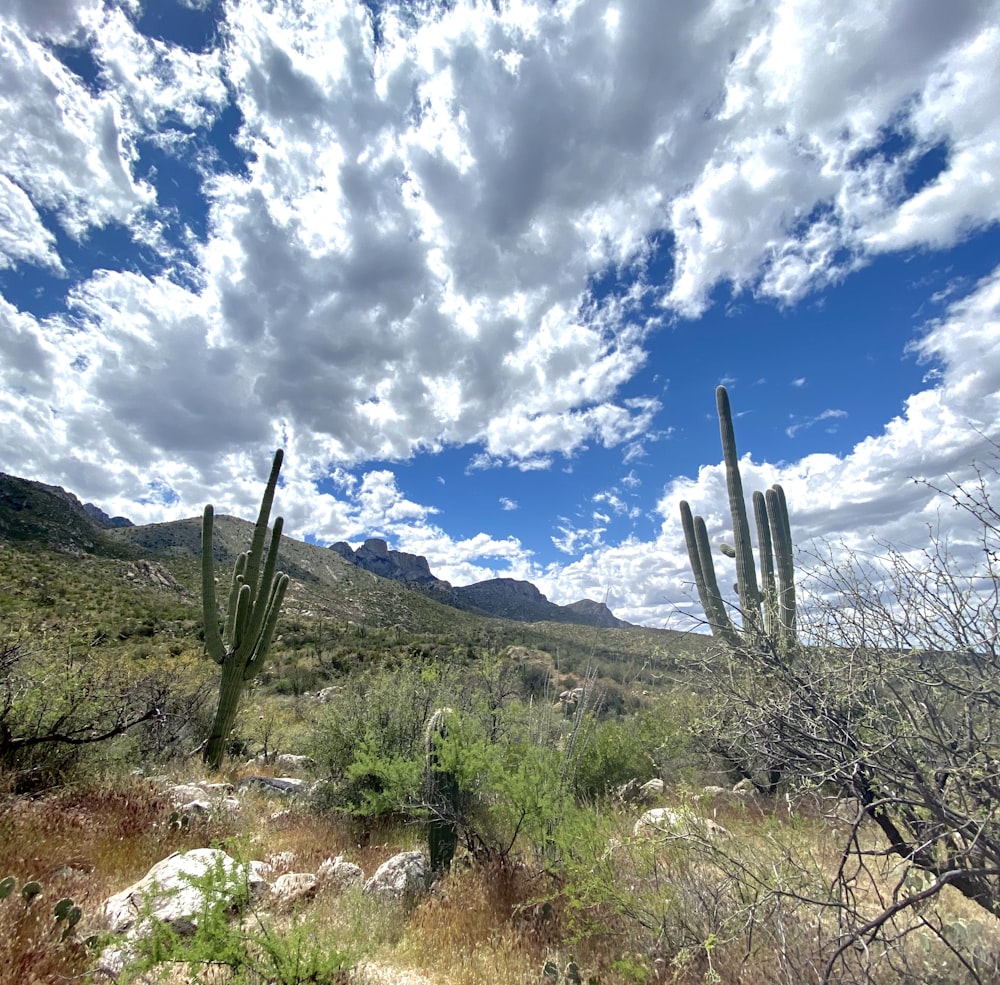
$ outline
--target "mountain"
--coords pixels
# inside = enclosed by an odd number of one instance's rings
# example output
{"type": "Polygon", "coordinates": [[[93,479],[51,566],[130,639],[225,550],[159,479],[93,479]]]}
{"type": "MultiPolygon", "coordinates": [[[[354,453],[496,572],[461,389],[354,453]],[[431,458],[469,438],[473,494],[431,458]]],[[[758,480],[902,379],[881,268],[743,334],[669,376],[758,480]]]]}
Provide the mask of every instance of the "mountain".
{"type": "Polygon", "coordinates": [[[426,557],[388,549],[386,542],[381,539],[371,538],[355,551],[345,542],[337,542],[329,548],[349,562],[382,577],[425,587],[451,587],[448,583],[436,578],[431,572],[426,557]]]}
{"type": "MultiPolygon", "coordinates": [[[[282,569],[303,584],[339,585],[342,589],[356,583],[358,569],[400,585],[403,591],[412,589],[434,602],[472,614],[525,622],[552,622],[611,628],[626,628],[631,625],[616,618],[604,604],[585,599],[563,607],[549,601],[532,583],[503,577],[457,588],[434,576],[425,557],[389,549],[384,539],[370,538],[356,550],[341,541],[326,549],[283,536],[279,557],[282,569]]],[[[63,553],[83,553],[126,558],[162,554],[189,558],[199,556],[201,548],[201,517],[137,526],[124,517],[111,517],[93,503],[83,504],[76,496],[60,487],[0,473],[0,540],[41,542],[63,553]]],[[[217,561],[231,564],[251,541],[253,523],[223,514],[215,518],[214,553],[217,561]]],[[[391,610],[406,609],[407,599],[389,592],[391,610]]],[[[371,596],[370,586],[359,586],[353,593],[355,599],[371,596]]]]}
{"type": "Polygon", "coordinates": [[[129,527],[134,526],[133,522],[126,517],[118,516],[111,517],[93,503],[85,503],[82,508],[100,527],[108,529],[112,528],[129,527]]]}
{"type": "Polygon", "coordinates": [[[74,495],[59,487],[0,473],[0,538],[12,541],[36,541],[44,543],[63,553],[85,553],[116,556],[121,554],[124,546],[106,532],[115,522],[100,510],[96,511],[108,522],[102,522],[74,495]]]}
{"type": "Polygon", "coordinates": [[[506,578],[498,578],[452,589],[452,593],[457,599],[456,607],[475,611],[497,617],[526,622],[559,622],[613,628],[628,628],[630,624],[616,618],[606,605],[589,600],[583,600],[567,605],[559,605],[551,602],[530,582],[506,578]]]}
{"type": "Polygon", "coordinates": [[[434,576],[425,557],[388,549],[384,539],[371,538],[355,551],[345,542],[337,542],[329,548],[348,562],[387,579],[401,581],[419,589],[438,601],[465,611],[523,622],[560,622],[611,628],[627,628],[630,624],[616,618],[606,605],[587,599],[563,606],[551,602],[530,582],[506,578],[492,579],[466,586],[454,587],[449,583],[434,576]]]}

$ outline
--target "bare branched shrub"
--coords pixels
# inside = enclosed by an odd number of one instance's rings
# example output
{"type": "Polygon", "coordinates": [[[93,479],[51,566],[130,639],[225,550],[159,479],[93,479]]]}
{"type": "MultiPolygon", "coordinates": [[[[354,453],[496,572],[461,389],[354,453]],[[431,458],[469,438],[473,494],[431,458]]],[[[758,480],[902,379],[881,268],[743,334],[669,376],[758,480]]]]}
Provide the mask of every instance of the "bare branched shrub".
{"type": "Polygon", "coordinates": [[[879,543],[870,555],[841,551],[815,556],[811,601],[803,606],[802,645],[787,651],[765,645],[719,649],[715,666],[720,688],[708,729],[734,766],[767,790],[778,776],[785,788],[808,788],[857,806],[829,904],[837,909],[839,932],[827,945],[822,981],[838,981],[859,950],[889,947],[918,930],[949,946],[960,967],[976,981],[989,981],[956,938],[920,915],[948,886],[994,917],[1000,916],[1000,597],[1000,515],[990,499],[990,485],[997,477],[1000,448],[990,467],[978,470],[976,481],[944,491],[952,506],[974,524],[975,540],[962,542],[932,529],[925,548],[910,551],[879,543]],[[855,888],[861,883],[882,888],[862,894],[855,888]],[[897,865],[890,877],[885,868],[887,858],[897,865]]]}

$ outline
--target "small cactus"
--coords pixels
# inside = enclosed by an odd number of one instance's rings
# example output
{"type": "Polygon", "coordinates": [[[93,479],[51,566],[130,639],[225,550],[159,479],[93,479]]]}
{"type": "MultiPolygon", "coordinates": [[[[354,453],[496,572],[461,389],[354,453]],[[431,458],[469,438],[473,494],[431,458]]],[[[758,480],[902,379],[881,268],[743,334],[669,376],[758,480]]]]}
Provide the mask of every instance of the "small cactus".
{"type": "Polygon", "coordinates": [[[424,784],[425,802],[430,812],[427,830],[431,871],[436,874],[447,870],[454,856],[457,845],[457,820],[459,812],[459,793],[458,782],[453,772],[441,768],[439,761],[438,744],[447,734],[447,718],[452,715],[452,709],[445,707],[436,710],[429,719],[425,731],[425,755],[424,784]]]}

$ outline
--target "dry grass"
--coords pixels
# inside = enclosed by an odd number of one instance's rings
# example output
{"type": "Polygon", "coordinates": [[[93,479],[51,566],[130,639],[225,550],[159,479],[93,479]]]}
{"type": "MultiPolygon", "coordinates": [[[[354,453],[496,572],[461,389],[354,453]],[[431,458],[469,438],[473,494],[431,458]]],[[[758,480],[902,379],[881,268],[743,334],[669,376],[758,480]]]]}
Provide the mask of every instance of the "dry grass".
{"type": "MultiPolygon", "coordinates": [[[[292,913],[263,915],[278,933],[292,920],[307,920],[315,938],[364,958],[362,981],[429,982],[435,985],[538,985],[543,963],[576,961],[587,980],[606,985],[701,985],[714,981],[735,985],[810,984],[818,982],[841,927],[829,893],[843,841],[816,806],[732,800],[697,806],[731,832],[729,839],[700,842],[690,837],[648,841],[629,837],[633,817],[620,817],[614,843],[601,834],[606,850],[566,880],[514,861],[488,866],[459,866],[414,907],[386,906],[354,890],[339,894],[329,886],[292,913]]],[[[170,824],[171,806],[153,783],[133,779],[61,791],[37,798],[9,797],[0,800],[0,875],[40,882],[43,893],[27,906],[17,893],[0,903],[0,985],[29,985],[84,978],[94,959],[81,940],[95,931],[103,899],[135,880],[171,852],[214,844],[244,858],[294,851],[296,871],[315,871],[324,859],[340,853],[370,873],[397,851],[419,847],[420,830],[402,825],[368,829],[302,810],[287,810],[281,800],[246,792],[239,812],[180,827],[170,824]],[[85,912],[77,933],[62,941],[51,910],[61,897],[71,897],[85,912]]],[[[894,926],[895,945],[851,950],[833,980],[844,985],[956,985],[975,979],[938,938],[947,935],[985,982],[999,980],[1000,924],[955,893],[948,892],[922,910],[905,913],[894,926]]],[[[900,866],[888,859],[855,874],[854,901],[863,913],[873,913],[900,883],[900,866]]],[[[877,848],[876,834],[866,830],[867,845],[877,848]]]]}
{"type": "Polygon", "coordinates": [[[33,798],[6,798],[0,805],[0,872],[16,879],[19,887],[34,879],[42,886],[42,893],[27,907],[15,895],[0,903],[0,985],[18,985],[57,981],[60,977],[83,973],[92,957],[79,939],[94,928],[93,918],[106,897],[141,876],[153,863],[173,851],[194,847],[204,835],[171,829],[163,820],[169,816],[169,806],[155,787],[143,782],[118,787],[105,785],[33,798]],[[75,934],[64,942],[52,916],[53,905],[63,897],[71,897],[86,915],[75,934]]]}

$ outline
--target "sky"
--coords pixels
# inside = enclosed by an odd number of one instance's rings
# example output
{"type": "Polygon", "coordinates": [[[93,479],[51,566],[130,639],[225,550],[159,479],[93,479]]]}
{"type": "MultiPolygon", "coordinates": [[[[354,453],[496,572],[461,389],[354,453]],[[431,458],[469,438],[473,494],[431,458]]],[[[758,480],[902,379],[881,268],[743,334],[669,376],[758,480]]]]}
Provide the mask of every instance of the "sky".
{"type": "Polygon", "coordinates": [[[55,484],[138,524],[198,515],[205,504],[252,519],[276,446],[286,450],[277,506],[289,535],[324,545],[381,537],[394,549],[426,556],[434,574],[459,586],[497,576],[531,580],[555,603],[604,599],[621,619],[658,628],[695,628],[697,612],[676,504],[686,497],[720,540],[729,524],[714,394],[720,382],[730,389],[746,491],[783,483],[798,548],[877,552],[881,543],[918,551],[932,531],[956,544],[956,558],[975,561],[975,533],[930,487],[970,481],[1000,436],[1000,3],[995,0],[682,0],[437,2],[433,0],[6,0],[0,7],[0,471],[55,484]]]}

